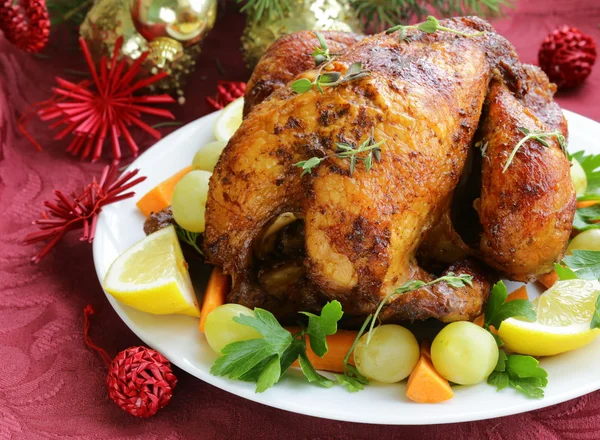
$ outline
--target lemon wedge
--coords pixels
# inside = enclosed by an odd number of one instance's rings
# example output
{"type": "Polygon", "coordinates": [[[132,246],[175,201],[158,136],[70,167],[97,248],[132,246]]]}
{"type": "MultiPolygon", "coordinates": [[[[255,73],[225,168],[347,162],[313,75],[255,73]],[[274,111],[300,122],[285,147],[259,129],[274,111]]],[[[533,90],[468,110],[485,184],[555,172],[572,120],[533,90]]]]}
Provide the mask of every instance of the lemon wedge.
{"type": "Polygon", "coordinates": [[[148,236],[122,253],[111,265],[105,277],[103,285],[104,289],[118,300],[136,309],[153,314],[181,314],[198,317],[199,310],[186,263],[184,259],[174,226],[169,226],[148,236]]]}
{"type": "Polygon", "coordinates": [[[590,323],[595,310],[595,305],[600,289],[600,283],[596,281],[580,280],[557,281],[551,288],[534,301],[534,307],[537,313],[537,320],[533,322],[524,321],[514,318],[505,319],[500,326],[498,333],[507,349],[522,354],[536,356],[549,356],[577,349],[592,342],[600,333],[599,329],[590,329],[590,323]]]}
{"type": "Polygon", "coordinates": [[[214,134],[217,140],[227,142],[235,133],[242,123],[243,115],[244,100],[243,97],[235,100],[226,106],[222,111],[215,123],[214,130],[214,134]]]}

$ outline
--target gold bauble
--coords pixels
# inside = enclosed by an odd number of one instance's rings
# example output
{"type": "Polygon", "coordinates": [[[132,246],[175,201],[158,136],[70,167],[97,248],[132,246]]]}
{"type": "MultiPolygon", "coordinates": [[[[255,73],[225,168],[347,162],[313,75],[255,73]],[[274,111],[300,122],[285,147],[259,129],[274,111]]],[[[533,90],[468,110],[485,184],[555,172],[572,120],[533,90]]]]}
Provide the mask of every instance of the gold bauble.
{"type": "MultiPolygon", "coordinates": [[[[187,76],[194,71],[196,60],[201,50],[199,43],[213,26],[216,7],[216,0],[201,0],[208,8],[206,23],[202,28],[202,32],[193,38],[188,39],[186,44],[169,36],[157,36],[151,41],[146,40],[136,29],[130,10],[130,0],[96,0],[86,17],[80,28],[80,35],[85,38],[95,60],[98,61],[102,55],[111,55],[116,41],[119,37],[123,37],[124,42],[120,53],[130,64],[141,56],[142,52],[149,51],[150,55],[144,63],[142,77],[147,77],[164,70],[171,75],[148,87],[154,91],[173,93],[181,97],[179,102],[183,102],[183,87],[187,76]]],[[[179,0],[182,4],[197,3],[192,0],[179,0]]]]}
{"type": "Polygon", "coordinates": [[[131,18],[138,32],[149,42],[159,37],[168,38],[179,42],[185,47],[191,46],[201,41],[212,28],[216,19],[217,5],[216,1],[206,0],[130,0],[131,18]]]}
{"type": "Polygon", "coordinates": [[[265,13],[258,21],[249,16],[241,39],[244,58],[248,67],[253,68],[272,43],[278,38],[288,33],[304,30],[330,30],[363,33],[364,29],[351,6],[349,0],[291,0],[289,9],[280,17],[272,17],[265,13]]]}

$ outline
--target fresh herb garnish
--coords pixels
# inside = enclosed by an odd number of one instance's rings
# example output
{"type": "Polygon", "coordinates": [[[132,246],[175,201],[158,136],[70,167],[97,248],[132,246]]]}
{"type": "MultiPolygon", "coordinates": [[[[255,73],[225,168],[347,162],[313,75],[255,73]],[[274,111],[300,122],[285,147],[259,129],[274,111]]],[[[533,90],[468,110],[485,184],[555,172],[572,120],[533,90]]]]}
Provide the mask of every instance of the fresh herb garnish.
{"type": "Polygon", "coordinates": [[[371,135],[361,144],[357,147],[348,143],[336,143],[337,148],[336,153],[321,158],[313,157],[307,160],[298,162],[293,165],[303,169],[301,176],[312,173],[313,169],[326,159],[334,157],[350,159],[350,175],[355,171],[357,161],[362,161],[367,172],[372,168],[373,160],[381,161],[381,150],[380,146],[386,141],[384,140],[375,143],[374,134],[374,130],[372,130],[371,135]],[[359,156],[359,154],[369,152],[364,156],[359,156]]]}
{"type": "Polygon", "coordinates": [[[587,181],[586,193],[582,196],[578,197],[578,201],[593,200],[598,200],[600,197],[600,155],[588,155],[583,151],[579,151],[572,154],[570,158],[577,160],[582,167],[586,175],[587,181]]]}
{"type": "Polygon", "coordinates": [[[319,42],[319,46],[315,47],[315,49],[312,55],[315,61],[315,65],[318,66],[325,62],[329,63],[339,54],[330,53],[327,43],[325,39],[322,34],[318,32],[314,32],[315,35],[319,42]]]}
{"type": "Polygon", "coordinates": [[[517,300],[507,301],[508,293],[506,286],[503,281],[500,281],[492,287],[488,300],[485,312],[483,327],[491,333],[494,337],[499,346],[503,345],[499,337],[494,333],[490,331],[490,327],[493,326],[498,329],[503,321],[512,317],[516,317],[523,318],[529,321],[535,321],[536,317],[536,313],[531,302],[527,300],[517,300]]]}
{"type": "Polygon", "coordinates": [[[596,280],[600,279],[600,251],[582,250],[573,250],[573,254],[565,257],[563,261],[575,274],[579,279],[590,280],[596,280]]]}
{"type": "Polygon", "coordinates": [[[323,93],[323,88],[330,87],[336,87],[342,84],[361,79],[370,75],[370,71],[362,67],[362,63],[356,62],[349,67],[344,75],[336,71],[322,73],[323,68],[330,63],[322,63],[316,78],[312,81],[306,78],[299,79],[293,82],[291,88],[297,93],[302,94],[311,90],[313,86],[322,94],[323,93]]]}
{"type": "Polygon", "coordinates": [[[500,351],[497,365],[495,369],[487,379],[488,384],[492,385],[497,387],[498,391],[510,386],[529,397],[536,398],[544,398],[544,388],[548,384],[547,373],[544,369],[539,366],[539,362],[534,357],[514,354],[507,355],[502,351],[500,351]]]}
{"type": "Polygon", "coordinates": [[[561,132],[557,130],[550,132],[532,131],[524,127],[518,127],[518,129],[524,136],[515,146],[509,156],[503,168],[503,173],[506,171],[512,162],[517,152],[525,142],[531,140],[535,141],[547,148],[551,147],[545,139],[555,137],[563,152],[567,155],[567,146],[565,137],[561,132]]]}
{"type": "MultiPolygon", "coordinates": [[[[600,228],[600,204],[594,204],[594,205],[582,208],[576,209],[576,210],[573,222],[573,228],[578,230],[583,231],[591,229],[596,229],[600,228]]],[[[598,198],[598,194],[594,197],[598,198]]]]}
{"type": "Polygon", "coordinates": [[[369,344],[375,323],[384,305],[390,301],[396,296],[441,282],[445,282],[450,286],[454,288],[459,288],[467,285],[472,286],[472,276],[467,274],[461,274],[457,276],[452,272],[448,272],[448,274],[428,282],[426,282],[419,280],[413,280],[409,281],[397,288],[383,299],[378,306],[373,317],[369,330],[369,334],[367,338],[367,344],[369,344]]]}
{"type": "Polygon", "coordinates": [[[406,31],[410,29],[417,29],[429,34],[435,33],[438,30],[452,33],[468,37],[473,37],[483,35],[484,31],[473,33],[467,33],[454,29],[442,26],[436,17],[428,16],[425,22],[413,25],[398,25],[386,30],[386,34],[390,34],[396,31],[400,30],[400,40],[406,40],[406,31]]]}
{"type": "Polygon", "coordinates": [[[277,383],[294,361],[298,360],[302,371],[308,380],[324,387],[329,387],[333,386],[333,381],[317,373],[306,354],[306,337],[310,339],[311,348],[322,357],[327,351],[326,336],[337,332],[337,323],[343,314],[340,303],[336,301],[332,301],[324,306],[320,316],[312,314],[305,313],[309,318],[309,328],[303,329],[297,334],[293,335],[281,326],[272,313],[260,308],[254,308],[254,316],[242,315],[233,318],[233,321],[256,329],[264,337],[250,340],[234,342],[227,345],[221,350],[222,356],[216,360],[211,369],[211,374],[218,376],[225,376],[234,379],[256,382],[256,392],[263,392],[277,383]]]}
{"type": "Polygon", "coordinates": [[[345,387],[348,392],[356,392],[364,389],[364,385],[369,383],[368,379],[360,373],[354,365],[349,364],[349,360],[357,344],[364,332],[367,326],[373,317],[370,313],[367,317],[360,328],[354,341],[343,360],[344,370],[344,374],[337,374],[335,375],[337,382],[345,387]]]}
{"type": "Polygon", "coordinates": [[[578,279],[577,275],[570,268],[557,263],[554,264],[554,269],[559,278],[559,280],[567,280],[578,279]]]}
{"type": "Polygon", "coordinates": [[[175,224],[175,229],[179,240],[191,246],[202,256],[204,256],[203,252],[198,245],[197,242],[198,237],[201,236],[201,233],[193,232],[185,229],[177,224],[175,224]]]}

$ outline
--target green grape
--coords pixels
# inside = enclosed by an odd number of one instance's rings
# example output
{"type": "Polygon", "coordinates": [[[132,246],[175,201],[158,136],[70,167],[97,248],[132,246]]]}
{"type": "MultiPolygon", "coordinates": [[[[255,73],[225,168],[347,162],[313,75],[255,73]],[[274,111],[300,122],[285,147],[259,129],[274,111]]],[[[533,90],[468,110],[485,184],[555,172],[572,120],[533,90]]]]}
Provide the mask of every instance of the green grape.
{"type": "Polygon", "coordinates": [[[496,366],[499,355],[497,344],[491,333],[475,324],[465,321],[449,323],[435,338],[431,347],[431,356],[433,364],[438,373],[451,382],[463,385],[471,385],[479,383],[487,379],[496,366]]]}
{"type": "Polygon", "coordinates": [[[223,150],[228,143],[224,141],[213,141],[203,146],[195,155],[192,162],[192,166],[194,170],[203,170],[213,172],[216,165],[223,150]]]}
{"type": "Polygon", "coordinates": [[[177,224],[188,231],[202,233],[205,228],[205,207],[208,195],[209,186],[210,172],[199,170],[193,170],[184,176],[176,185],[173,193],[172,202],[172,206],[173,216],[177,224]]]}
{"type": "Polygon", "coordinates": [[[227,345],[234,342],[258,338],[262,338],[261,334],[253,328],[233,321],[233,318],[240,315],[254,316],[254,312],[250,309],[244,306],[237,304],[225,304],[216,308],[206,317],[205,326],[205,336],[209,345],[217,354],[221,354],[221,350],[227,345]]]}
{"type": "Polygon", "coordinates": [[[385,383],[399,382],[409,376],[418,361],[420,353],[419,345],[413,334],[404,327],[397,325],[382,325],[374,329],[370,340],[367,345],[368,334],[363,335],[354,349],[354,360],[358,371],[369,379],[385,383]]]}
{"type": "Polygon", "coordinates": [[[581,232],[573,238],[569,244],[566,252],[570,255],[572,254],[573,250],[587,250],[600,251],[600,229],[592,229],[581,232]]]}
{"type": "Polygon", "coordinates": [[[572,159],[572,165],[570,171],[571,179],[578,197],[584,195],[586,191],[587,187],[587,177],[585,172],[580,163],[576,159],[572,159]]]}

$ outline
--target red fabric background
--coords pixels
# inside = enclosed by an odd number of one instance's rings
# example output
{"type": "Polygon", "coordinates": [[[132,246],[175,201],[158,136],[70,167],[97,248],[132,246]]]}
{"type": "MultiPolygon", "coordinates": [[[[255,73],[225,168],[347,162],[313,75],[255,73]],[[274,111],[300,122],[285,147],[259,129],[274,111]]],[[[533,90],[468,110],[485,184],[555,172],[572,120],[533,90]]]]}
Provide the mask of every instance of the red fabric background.
{"type": "MultiPolygon", "coordinates": [[[[179,383],[171,404],[151,420],[138,420],[126,414],[107,399],[104,381],[106,371],[103,362],[84,346],[82,335],[82,309],[90,302],[97,309],[92,332],[95,340],[112,354],[140,342],[112,311],[96,279],[90,246],[78,242],[75,236],[68,237],[38,267],[28,264],[34,248],[21,246],[22,239],[33,227],[28,223],[39,215],[41,200],[50,199],[52,188],[71,189],[87,181],[100,170],[102,164],[83,163],[65,156],[61,146],[51,141],[51,134],[42,123],[35,121],[29,127],[46,149],[40,154],[16,131],[16,119],[31,103],[48,98],[54,75],[65,75],[64,67],[83,69],[79,52],[62,38],[55,37],[46,58],[31,57],[13,48],[0,36],[0,438],[22,439],[69,438],[169,440],[192,438],[334,439],[391,438],[586,439],[600,438],[600,393],[595,393],[546,409],[516,416],[472,423],[424,427],[390,427],[353,424],[322,420],[284,412],[246,401],[204,383],[178,370],[179,383]]],[[[535,62],[538,45],[546,34],[556,26],[565,23],[579,27],[600,42],[600,3],[596,0],[521,0],[517,8],[505,19],[496,23],[497,30],[513,41],[524,62],[535,62]]],[[[187,88],[187,104],[173,107],[179,121],[188,122],[209,112],[203,97],[214,92],[216,80],[221,76],[216,61],[219,56],[226,79],[245,80],[248,76],[238,49],[244,18],[232,11],[223,14],[205,43],[198,67],[187,88]]],[[[600,121],[600,65],[581,89],[558,95],[557,100],[567,109],[600,121]]],[[[141,145],[150,146],[151,140],[137,132],[141,145]]]]}

